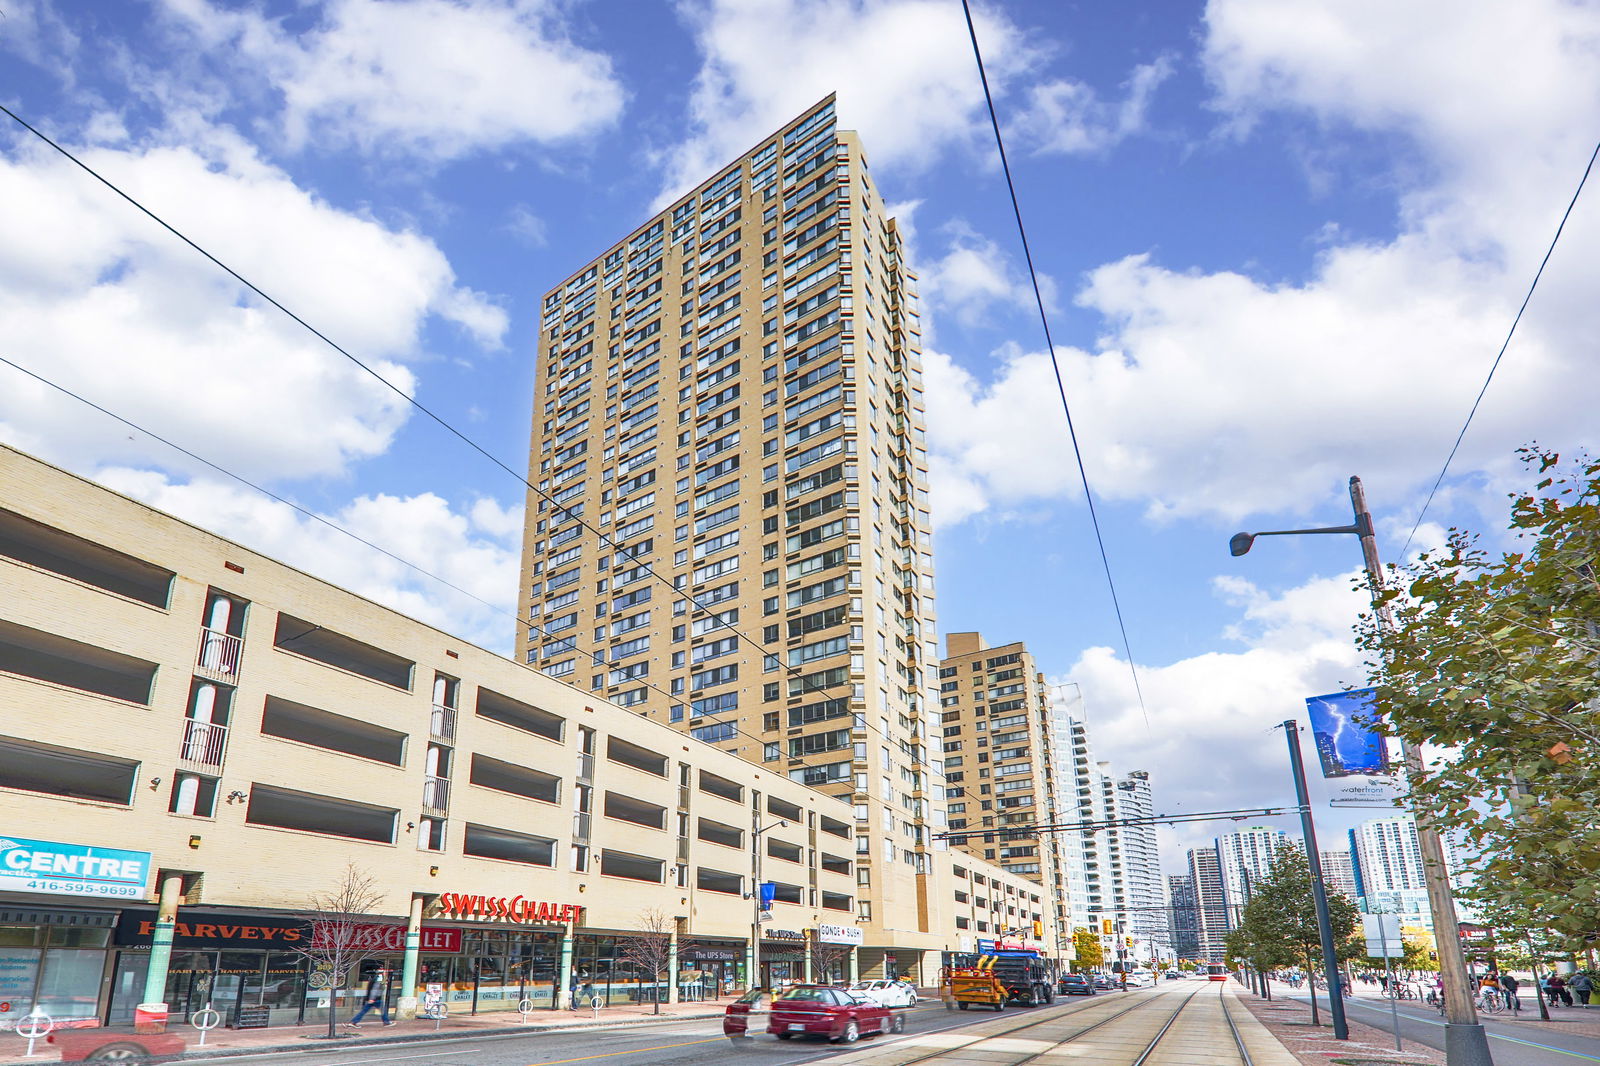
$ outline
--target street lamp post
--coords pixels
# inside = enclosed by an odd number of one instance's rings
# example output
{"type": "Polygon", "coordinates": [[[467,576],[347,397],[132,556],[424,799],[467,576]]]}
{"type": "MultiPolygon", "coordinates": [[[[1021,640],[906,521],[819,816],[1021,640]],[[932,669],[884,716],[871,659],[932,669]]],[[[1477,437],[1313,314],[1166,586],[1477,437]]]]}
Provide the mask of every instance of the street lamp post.
{"type": "Polygon", "coordinates": [[[768,830],[788,826],[787,820],[780,820],[764,827],[760,827],[760,812],[753,816],[751,841],[752,865],[751,897],[753,909],[750,954],[749,988],[753,992],[760,984],[760,951],[762,912],[761,885],[761,859],[760,838],[768,830]]]}
{"type": "MultiPolygon", "coordinates": [[[[1458,933],[1458,922],[1441,839],[1427,814],[1413,809],[1444,989],[1446,1021],[1446,1058],[1450,1066],[1493,1066],[1485,1032],[1478,1021],[1466,975],[1465,961],[1458,933]]],[[[1349,484],[1354,520],[1350,526],[1235,534],[1230,540],[1230,552],[1237,557],[1248,553],[1256,536],[1339,533],[1356,534],[1360,541],[1365,572],[1372,592],[1375,614],[1386,633],[1395,630],[1393,615],[1380,597],[1385,587],[1371,518],[1360,477],[1351,476],[1349,484]]],[[[1422,772],[1421,750],[1402,738],[1402,757],[1410,775],[1422,772]]]]}

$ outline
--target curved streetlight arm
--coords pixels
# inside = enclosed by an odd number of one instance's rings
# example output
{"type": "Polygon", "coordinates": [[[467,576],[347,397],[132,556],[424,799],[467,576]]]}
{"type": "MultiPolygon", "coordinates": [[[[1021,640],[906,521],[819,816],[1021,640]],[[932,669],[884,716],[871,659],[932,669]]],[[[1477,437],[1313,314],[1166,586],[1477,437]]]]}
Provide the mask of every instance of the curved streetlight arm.
{"type": "Polygon", "coordinates": [[[1254,533],[1242,532],[1234,535],[1230,540],[1230,553],[1236,557],[1241,556],[1249,552],[1256,537],[1282,535],[1351,534],[1361,537],[1371,536],[1373,531],[1370,514],[1363,512],[1356,514],[1356,520],[1351,525],[1275,531],[1263,531],[1254,533]]]}

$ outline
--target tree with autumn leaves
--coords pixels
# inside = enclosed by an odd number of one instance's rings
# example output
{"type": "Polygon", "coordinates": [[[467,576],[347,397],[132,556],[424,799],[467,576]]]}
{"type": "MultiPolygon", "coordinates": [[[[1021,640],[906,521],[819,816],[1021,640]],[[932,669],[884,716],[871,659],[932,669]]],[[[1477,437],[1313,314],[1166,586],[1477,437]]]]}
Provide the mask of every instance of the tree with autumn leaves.
{"type": "Polygon", "coordinates": [[[1463,845],[1472,877],[1462,892],[1500,931],[1537,931],[1549,947],[1574,952],[1600,930],[1600,461],[1586,457],[1573,464],[1535,448],[1521,452],[1535,484],[1511,496],[1508,549],[1491,549],[1467,530],[1452,530],[1445,544],[1407,566],[1391,568],[1389,588],[1381,594],[1396,623],[1390,628],[1369,613],[1358,625],[1358,638],[1368,660],[1378,727],[1436,754],[1410,781],[1413,809],[1463,845]]]}

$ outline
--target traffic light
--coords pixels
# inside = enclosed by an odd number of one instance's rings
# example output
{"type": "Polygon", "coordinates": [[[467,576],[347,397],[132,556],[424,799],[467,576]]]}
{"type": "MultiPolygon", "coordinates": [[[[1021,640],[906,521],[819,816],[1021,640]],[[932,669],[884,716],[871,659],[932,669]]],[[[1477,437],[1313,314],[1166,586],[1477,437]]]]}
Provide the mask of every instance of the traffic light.
{"type": "Polygon", "coordinates": [[[1133,938],[1130,936],[1124,936],[1123,940],[1125,948],[1130,949],[1133,947],[1133,938]]]}
{"type": "Polygon", "coordinates": [[[1032,920],[1032,930],[1034,939],[1042,939],[1044,931],[1042,920],[1032,920]]]}
{"type": "Polygon", "coordinates": [[[1108,918],[1102,918],[1102,935],[1114,935],[1114,924],[1112,919],[1108,918]]]}

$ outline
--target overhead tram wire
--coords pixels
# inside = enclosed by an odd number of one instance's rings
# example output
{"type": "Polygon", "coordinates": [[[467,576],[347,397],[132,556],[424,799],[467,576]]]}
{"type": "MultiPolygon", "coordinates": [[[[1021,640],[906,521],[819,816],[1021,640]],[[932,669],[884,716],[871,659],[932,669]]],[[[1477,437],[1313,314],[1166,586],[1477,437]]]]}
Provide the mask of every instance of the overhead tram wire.
{"type": "MultiPolygon", "coordinates": [[[[60,384],[0,355],[0,362],[46,386],[53,389],[223,475],[378,553],[428,579],[523,625],[539,628],[537,624],[458,585],[448,579],[385,548],[334,521],[247,479],[243,476],[172,441],[60,384]]],[[[583,647],[575,638],[550,636],[567,645],[569,650],[593,659],[597,649],[583,647]]],[[[734,726],[736,736],[744,737],[759,745],[762,739],[743,730],[736,721],[722,721],[710,715],[713,724],[734,726]]],[[[657,692],[671,702],[681,698],[640,677],[628,681],[657,692]]],[[[545,673],[552,680],[575,689],[587,697],[594,694],[562,679],[545,673]]],[[[289,639],[296,640],[323,627],[315,626],[289,639]]],[[[689,734],[691,738],[714,747],[718,742],[702,740],[689,734]]]]}
{"type": "Polygon", "coordinates": [[[1150,722],[1099,518],[1094,496],[1090,486],[1048,320],[1015,185],[1013,179],[968,0],[961,0],[964,15],[995,139],[1046,344],[1047,351],[1065,416],[1071,445],[1085,498],[1136,696],[1148,732],[1150,722]]]}
{"type": "MultiPolygon", "coordinates": [[[[610,536],[572,513],[523,474],[516,471],[419,400],[409,394],[179,230],[2,103],[1,112],[207,260],[328,346],[488,461],[552,505],[556,514],[565,514],[600,540],[599,545],[627,555],[627,559],[688,603],[696,610],[716,619],[718,628],[725,629],[775,663],[787,675],[805,682],[805,675],[796,667],[784,665],[782,657],[732,623],[722,619],[692,595],[679,588],[670,578],[657,573],[650,563],[637,557],[626,545],[613,541],[610,536]]],[[[866,715],[853,715],[853,719],[888,742],[892,739],[866,721],[866,715]]],[[[801,690],[796,696],[826,692],[831,685],[801,690]]]]}
{"type": "Polygon", "coordinates": [[[1434,483],[1400,552],[1400,560],[1404,559],[1405,553],[1416,534],[1463,440],[1505,354],[1523,315],[1529,304],[1568,220],[1600,153],[1600,143],[1598,141],[1528,289],[1498,352],[1434,483]]]}

